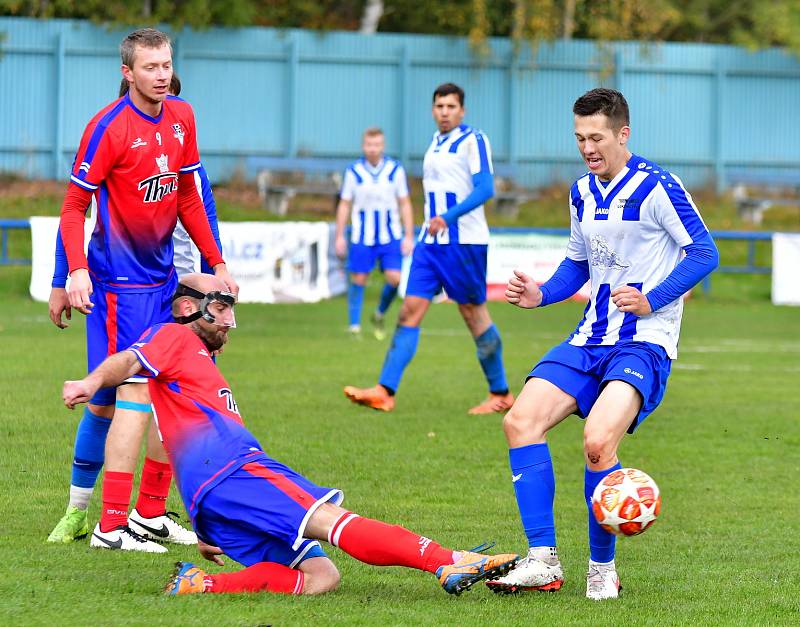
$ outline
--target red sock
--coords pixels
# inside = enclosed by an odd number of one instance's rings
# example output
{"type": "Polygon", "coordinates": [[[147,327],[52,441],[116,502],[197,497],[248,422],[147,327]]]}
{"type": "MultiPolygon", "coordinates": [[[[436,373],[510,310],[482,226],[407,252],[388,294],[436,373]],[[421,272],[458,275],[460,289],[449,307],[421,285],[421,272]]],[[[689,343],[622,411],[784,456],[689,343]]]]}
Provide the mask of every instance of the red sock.
{"type": "Polygon", "coordinates": [[[336,521],[329,532],[328,541],[362,562],[379,566],[404,566],[434,573],[440,566],[453,563],[453,552],[442,547],[428,538],[416,534],[400,526],[387,524],[379,521],[360,517],[347,511],[336,521]]]}
{"type": "Polygon", "coordinates": [[[128,511],[133,481],[133,473],[105,471],[102,486],[102,502],[103,506],[100,523],[100,531],[107,532],[121,526],[128,525],[128,511]]]}
{"type": "Polygon", "coordinates": [[[164,515],[166,511],[166,501],[170,488],[172,477],[172,470],[169,463],[162,463],[146,457],[144,462],[138,499],[135,506],[139,514],[146,518],[151,518],[164,515]]]}
{"type": "Polygon", "coordinates": [[[293,594],[301,594],[304,583],[304,574],[300,571],[280,564],[268,562],[261,562],[237,572],[208,575],[204,578],[205,592],[216,593],[230,593],[267,591],[276,593],[293,594]]]}

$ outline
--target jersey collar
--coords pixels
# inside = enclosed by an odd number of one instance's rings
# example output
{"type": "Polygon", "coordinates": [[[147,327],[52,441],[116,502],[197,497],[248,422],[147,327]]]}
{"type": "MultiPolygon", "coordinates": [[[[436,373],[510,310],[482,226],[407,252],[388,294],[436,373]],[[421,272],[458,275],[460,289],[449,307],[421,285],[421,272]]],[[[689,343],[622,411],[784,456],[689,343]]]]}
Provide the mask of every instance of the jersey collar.
{"type": "Polygon", "coordinates": [[[157,117],[153,117],[146,114],[136,107],[130,98],[129,92],[127,92],[124,97],[126,104],[130,106],[134,112],[147,121],[154,124],[158,124],[163,116],[165,107],[166,99],[162,104],[161,111],[157,117]]]}

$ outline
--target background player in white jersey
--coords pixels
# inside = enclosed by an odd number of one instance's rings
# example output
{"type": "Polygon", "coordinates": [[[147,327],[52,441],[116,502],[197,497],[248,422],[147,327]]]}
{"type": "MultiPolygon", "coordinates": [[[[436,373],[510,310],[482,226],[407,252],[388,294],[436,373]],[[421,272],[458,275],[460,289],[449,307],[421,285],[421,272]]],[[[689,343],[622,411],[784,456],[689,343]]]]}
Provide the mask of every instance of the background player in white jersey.
{"type": "Polygon", "coordinates": [[[483,206],[495,193],[489,139],[479,130],[462,123],[465,114],[463,89],[447,82],[434,90],[432,113],[438,128],[425,155],[423,167],[423,183],[425,195],[425,220],[413,255],[406,294],[392,343],[385,360],[378,385],[364,390],[347,385],[344,392],[354,402],[387,412],[394,408],[394,397],[404,370],[415,354],[419,336],[419,327],[434,297],[443,287],[451,300],[457,301],[459,310],[476,343],[478,358],[489,385],[489,398],[470,410],[473,415],[504,411],[511,407],[514,399],[507,386],[503,363],[501,338],[490,317],[486,304],[486,269],[489,234],[483,206]]]}
{"type": "Polygon", "coordinates": [[[630,133],[628,105],[621,93],[607,89],[593,89],[578,99],[573,106],[575,135],[578,147],[589,171],[572,186],[570,194],[571,235],[565,260],[541,288],[528,276],[516,270],[507,287],[506,300],[522,308],[542,307],[571,297],[590,277],[592,294],[582,320],[569,338],[549,351],[532,370],[524,388],[504,420],[514,487],[524,529],[530,546],[528,556],[506,576],[488,585],[499,591],[556,590],[562,586],[563,575],[556,548],[553,506],[555,479],[546,437],[549,430],[573,413],[587,419],[584,426],[585,486],[588,514],[590,556],[586,597],[597,600],[618,597],[619,583],[614,561],[615,537],[599,527],[589,505],[595,487],[609,473],[621,467],[616,452],[625,433],[633,433],[662,400],[672,360],[676,358],[684,293],[718,266],[718,251],[697,209],[679,179],[656,164],[629,152],[627,144],[630,133]]]}
{"type": "Polygon", "coordinates": [[[378,306],[371,317],[376,339],[384,339],[384,316],[396,295],[401,275],[402,257],[411,253],[413,246],[413,213],[405,170],[399,161],[384,156],[385,140],[381,129],[373,127],[365,130],[362,139],[363,157],[349,166],[345,172],[337,210],[335,242],[336,254],[342,258],[347,254],[350,277],[348,296],[349,330],[357,335],[361,330],[361,314],[364,291],[368,276],[377,261],[386,278],[378,306]],[[344,234],[349,217],[351,230],[349,254],[344,234]]]}

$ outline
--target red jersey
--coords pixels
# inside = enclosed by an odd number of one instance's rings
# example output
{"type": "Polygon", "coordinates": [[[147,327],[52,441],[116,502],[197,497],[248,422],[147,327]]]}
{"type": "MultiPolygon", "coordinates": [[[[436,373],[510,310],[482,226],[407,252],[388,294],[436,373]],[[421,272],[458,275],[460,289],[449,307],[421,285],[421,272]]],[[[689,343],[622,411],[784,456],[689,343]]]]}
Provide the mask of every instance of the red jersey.
{"type": "Polygon", "coordinates": [[[143,368],[142,373],[149,377],[148,385],[157,424],[176,477],[176,482],[188,513],[194,520],[199,502],[206,493],[233,472],[248,462],[265,458],[257,439],[245,428],[231,390],[210,355],[204,343],[187,327],[174,323],[153,326],[130,348],[136,355],[143,368]]]}
{"type": "Polygon", "coordinates": [[[170,96],[163,102],[159,117],[152,117],[140,111],[127,94],[96,114],[84,131],[70,177],[72,184],[95,195],[97,201],[98,219],[89,245],[88,260],[83,253],[83,213],[66,201],[62,210],[61,232],[70,270],[88,267],[94,279],[106,285],[108,289],[157,289],[174,273],[172,236],[178,216],[211,266],[222,262],[201,201],[194,189],[194,171],[201,167],[196,138],[194,115],[191,106],[180,98],[170,96]]]}

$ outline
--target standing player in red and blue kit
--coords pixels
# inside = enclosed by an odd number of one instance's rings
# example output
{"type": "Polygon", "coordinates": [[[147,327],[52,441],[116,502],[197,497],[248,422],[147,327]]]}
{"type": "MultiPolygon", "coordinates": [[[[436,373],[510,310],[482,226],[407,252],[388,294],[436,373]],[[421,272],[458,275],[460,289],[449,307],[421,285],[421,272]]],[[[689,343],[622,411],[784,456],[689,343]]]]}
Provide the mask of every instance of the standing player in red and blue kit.
{"type": "MultiPolygon", "coordinates": [[[[201,166],[196,143],[195,122],[191,107],[179,98],[167,96],[173,69],[169,37],[154,29],[141,29],[130,34],[121,43],[122,73],[130,86],[129,93],[99,112],[86,127],[73,167],[70,185],[62,209],[60,230],[70,271],[69,305],[87,315],[87,351],[90,372],[106,357],[133,343],[147,327],[171,320],[169,301],[177,283],[173,262],[172,235],[178,216],[216,275],[235,293],[238,289],[220,255],[194,183],[194,172],[201,166]],[[94,194],[99,216],[86,257],[83,252],[83,226],[85,209],[94,194]]],[[[133,376],[119,390],[100,390],[87,409],[96,416],[114,417],[106,441],[102,515],[89,543],[94,547],[161,552],[167,549],[145,539],[142,535],[168,540],[185,536],[179,526],[165,514],[164,505],[172,475],[167,459],[146,458],[141,481],[148,498],[132,512],[129,525],[128,509],[134,471],[150,411],[150,401],[143,377],[133,376]]]]}
{"type": "MultiPolygon", "coordinates": [[[[106,438],[113,416],[99,416],[86,409],[76,432],[67,510],[47,538],[48,542],[59,543],[69,543],[88,535],[88,506],[103,464],[106,438]]],[[[61,236],[59,232],[56,241],[55,265],[51,292],[48,303],[50,319],[58,327],[64,329],[69,325],[61,319],[65,315],[70,320],[71,312],[65,286],[69,269],[61,236]]],[[[190,237],[179,221],[173,233],[174,264],[178,277],[194,271],[194,257],[190,237]]],[[[201,196],[207,218],[219,250],[222,251],[218,228],[216,207],[210,182],[202,165],[194,174],[197,192],[201,196]]],[[[143,512],[154,516],[167,515],[162,499],[152,499],[148,492],[148,481],[140,486],[138,501],[131,518],[135,518],[143,512]]],[[[165,452],[153,426],[148,431],[147,456],[154,461],[165,461],[165,452]]],[[[192,544],[196,542],[194,535],[171,521],[166,525],[167,533],[162,531],[159,539],[166,537],[174,541],[180,539],[192,544]]],[[[181,91],[181,83],[177,74],[173,72],[169,89],[170,95],[179,96],[181,91]]],[[[130,86],[127,80],[122,78],[118,97],[122,98],[129,92],[130,86]]],[[[107,405],[114,406],[116,393],[106,389],[107,405]]],[[[97,221],[97,202],[94,196],[91,203],[92,220],[97,221]]],[[[201,266],[204,273],[214,273],[203,258],[201,266]]]]}
{"type": "Polygon", "coordinates": [[[198,535],[200,551],[206,558],[221,564],[221,552],[247,566],[242,571],[212,575],[190,563],[181,562],[166,588],[169,594],[270,591],[294,594],[322,593],[337,587],[339,574],[315,540],[325,540],[363,562],[383,566],[398,565],[434,573],[446,591],[456,595],[481,580],[502,575],[515,564],[519,556],[511,554],[488,556],[473,552],[455,552],[402,527],[358,516],[340,507],[342,490],[317,486],[288,467],[268,457],[255,437],[244,426],[232,390],[210,357],[226,343],[229,329],[235,325],[233,310],[235,299],[218,277],[201,274],[184,275],[173,299],[172,312],[178,324],[156,324],[128,349],[111,356],[83,380],[64,382],[63,399],[68,408],[89,400],[100,388],[116,385],[130,377],[147,375],[157,423],[174,470],[179,491],[198,535]]]}

